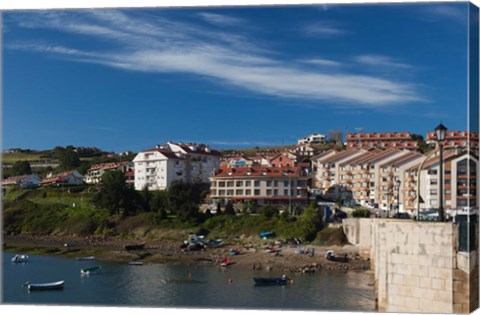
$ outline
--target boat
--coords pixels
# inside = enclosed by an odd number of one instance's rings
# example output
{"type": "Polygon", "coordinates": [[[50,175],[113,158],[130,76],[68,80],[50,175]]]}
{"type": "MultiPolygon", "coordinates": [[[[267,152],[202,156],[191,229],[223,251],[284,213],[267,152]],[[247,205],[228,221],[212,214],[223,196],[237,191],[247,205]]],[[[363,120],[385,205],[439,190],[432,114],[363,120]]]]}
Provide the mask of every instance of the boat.
{"type": "Polygon", "coordinates": [[[231,264],[232,264],[232,262],[230,258],[226,258],[224,259],[220,262],[220,266],[225,267],[231,264]]]}
{"type": "Polygon", "coordinates": [[[236,249],[233,249],[229,251],[230,255],[235,256],[240,254],[240,250],[236,249]]]}
{"type": "Polygon", "coordinates": [[[141,243],[143,244],[135,244],[127,245],[125,246],[125,250],[129,251],[130,250],[142,250],[144,248],[145,244],[146,243],[141,243]]]}
{"type": "Polygon", "coordinates": [[[213,240],[209,240],[206,244],[208,247],[212,248],[216,248],[224,245],[222,239],[217,239],[213,240]]]}
{"type": "Polygon", "coordinates": [[[17,254],[10,260],[15,263],[20,263],[27,262],[29,257],[27,256],[29,255],[23,254],[17,254]]]}
{"type": "Polygon", "coordinates": [[[273,246],[270,246],[266,248],[266,253],[277,253],[281,252],[281,249],[278,248],[273,246]]]}
{"type": "Polygon", "coordinates": [[[96,274],[100,272],[102,268],[100,267],[102,266],[93,266],[95,267],[82,268],[80,271],[82,275],[85,275],[96,274]]]}
{"type": "Polygon", "coordinates": [[[76,260],[79,261],[91,261],[95,260],[95,256],[87,256],[85,257],[76,257],[76,260]]]}
{"type": "Polygon", "coordinates": [[[129,265],[138,266],[142,266],[143,264],[143,262],[139,261],[133,261],[128,263],[129,265]]]}
{"type": "Polygon", "coordinates": [[[252,279],[255,285],[287,285],[289,278],[284,275],[281,277],[266,278],[258,277],[252,277],[252,279]]]}
{"type": "Polygon", "coordinates": [[[45,283],[34,283],[26,282],[25,285],[29,291],[36,290],[59,290],[64,288],[64,282],[63,280],[61,281],[45,283]]]}

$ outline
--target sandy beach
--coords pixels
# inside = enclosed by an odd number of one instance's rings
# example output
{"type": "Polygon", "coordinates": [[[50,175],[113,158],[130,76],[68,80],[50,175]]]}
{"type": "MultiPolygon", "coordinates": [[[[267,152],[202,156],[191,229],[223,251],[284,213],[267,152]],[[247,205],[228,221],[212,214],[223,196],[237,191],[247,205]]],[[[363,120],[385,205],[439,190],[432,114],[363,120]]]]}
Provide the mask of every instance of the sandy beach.
{"type": "Polygon", "coordinates": [[[111,237],[99,237],[93,236],[80,238],[49,236],[16,235],[16,236],[3,236],[4,251],[63,256],[68,257],[95,256],[97,261],[116,262],[126,262],[137,261],[145,264],[162,263],[203,264],[219,265],[223,259],[230,258],[232,267],[288,272],[299,272],[334,271],[339,272],[351,270],[370,270],[370,262],[361,258],[358,254],[358,248],[352,245],[338,246],[285,245],[277,247],[281,250],[277,253],[268,253],[265,248],[275,241],[260,241],[252,242],[248,239],[236,242],[227,242],[221,247],[191,251],[180,248],[181,242],[169,240],[122,239],[111,237]],[[325,253],[329,250],[333,250],[340,261],[333,261],[325,259],[325,253]],[[146,244],[142,250],[125,250],[125,245],[146,244]],[[314,255],[306,254],[297,254],[298,250],[304,250],[314,248],[314,255]],[[239,250],[239,255],[233,255],[229,253],[232,249],[239,250]]]}

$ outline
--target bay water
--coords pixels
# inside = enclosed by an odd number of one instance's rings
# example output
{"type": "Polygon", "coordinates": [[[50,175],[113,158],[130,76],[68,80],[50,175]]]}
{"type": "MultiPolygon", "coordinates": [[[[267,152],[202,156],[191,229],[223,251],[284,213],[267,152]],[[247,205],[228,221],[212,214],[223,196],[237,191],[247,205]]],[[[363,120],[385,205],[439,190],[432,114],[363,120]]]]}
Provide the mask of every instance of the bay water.
{"type": "Polygon", "coordinates": [[[181,307],[243,309],[363,311],[375,312],[373,285],[373,275],[368,272],[357,272],[335,273],[319,272],[312,274],[287,274],[294,282],[286,286],[269,286],[259,287],[253,285],[252,276],[268,277],[281,276],[281,273],[273,271],[256,271],[232,266],[225,270],[215,266],[207,265],[190,266],[178,264],[157,264],[138,266],[124,264],[93,261],[78,261],[74,259],[39,255],[29,255],[30,259],[25,263],[12,263],[11,259],[15,253],[3,252],[3,265],[2,302],[6,304],[65,305],[139,306],[152,307],[181,307]],[[58,281],[65,280],[65,289],[58,291],[36,291],[30,292],[23,286],[25,282],[37,283],[58,281]],[[102,265],[101,273],[95,275],[81,276],[80,268],[102,265]]]}

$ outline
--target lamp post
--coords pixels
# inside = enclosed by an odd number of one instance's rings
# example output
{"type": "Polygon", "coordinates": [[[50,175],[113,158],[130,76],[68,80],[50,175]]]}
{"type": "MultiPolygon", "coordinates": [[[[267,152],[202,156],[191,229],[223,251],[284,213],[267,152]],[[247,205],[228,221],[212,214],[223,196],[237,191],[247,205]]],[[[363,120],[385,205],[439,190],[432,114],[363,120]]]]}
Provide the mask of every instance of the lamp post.
{"type": "Polygon", "coordinates": [[[439,203],[440,203],[439,207],[438,220],[442,222],[444,221],[444,217],[443,186],[443,148],[445,137],[445,136],[447,129],[444,125],[440,123],[435,129],[436,134],[437,142],[439,146],[439,181],[440,181],[439,186],[439,203]]]}
{"type": "Polygon", "coordinates": [[[399,180],[396,181],[397,189],[397,218],[399,214],[400,197],[400,193],[401,181],[399,180]]]}

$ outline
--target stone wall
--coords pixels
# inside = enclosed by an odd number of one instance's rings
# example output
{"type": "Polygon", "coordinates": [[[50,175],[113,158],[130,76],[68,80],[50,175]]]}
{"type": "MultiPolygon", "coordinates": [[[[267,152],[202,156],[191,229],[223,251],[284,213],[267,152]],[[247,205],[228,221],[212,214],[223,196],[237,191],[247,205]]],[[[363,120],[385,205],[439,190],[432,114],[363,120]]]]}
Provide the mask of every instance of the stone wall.
{"type": "Polygon", "coordinates": [[[478,251],[471,253],[457,252],[458,225],[450,222],[422,222],[406,220],[385,219],[352,219],[346,223],[347,238],[356,242],[362,255],[370,258],[371,266],[375,274],[375,283],[376,301],[378,310],[384,312],[445,313],[469,313],[478,307],[478,251]]]}

